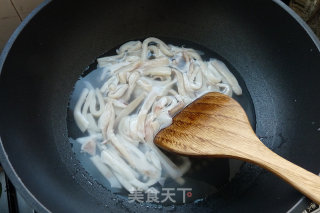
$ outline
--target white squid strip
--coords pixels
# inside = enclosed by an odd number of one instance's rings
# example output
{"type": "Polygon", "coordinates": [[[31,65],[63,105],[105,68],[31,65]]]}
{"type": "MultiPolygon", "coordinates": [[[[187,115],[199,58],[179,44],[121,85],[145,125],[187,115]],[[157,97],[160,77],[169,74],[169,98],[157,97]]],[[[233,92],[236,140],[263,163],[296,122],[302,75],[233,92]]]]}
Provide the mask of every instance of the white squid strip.
{"type": "Polygon", "coordinates": [[[141,159],[136,158],[132,155],[130,155],[128,149],[116,136],[113,131],[113,129],[115,118],[114,119],[115,115],[111,116],[110,121],[107,132],[108,138],[110,138],[110,139],[112,143],[115,147],[121,154],[131,166],[141,172],[145,175],[149,175],[154,176],[154,172],[146,163],[146,162],[139,160],[141,159]]]}
{"type": "Polygon", "coordinates": [[[154,45],[150,45],[149,47],[148,45],[148,50],[152,52],[155,57],[159,57],[159,48],[158,47],[154,45]]]}
{"type": "Polygon", "coordinates": [[[191,49],[184,49],[186,50],[185,53],[186,53],[192,58],[193,58],[199,62],[199,61],[203,61],[200,55],[195,51],[191,49]]]}
{"type": "Polygon", "coordinates": [[[187,51],[187,53],[191,58],[195,59],[197,64],[200,66],[201,70],[206,70],[207,68],[206,64],[204,63],[201,57],[197,52],[193,50],[191,51],[189,51],[191,50],[187,51]]]}
{"type": "Polygon", "coordinates": [[[238,83],[238,82],[234,75],[232,74],[224,63],[215,59],[211,61],[211,63],[217,70],[227,81],[231,86],[233,91],[236,93],[234,94],[240,95],[242,94],[242,90],[238,83]]]}
{"type": "Polygon", "coordinates": [[[90,105],[90,111],[93,116],[97,117],[101,116],[101,115],[104,111],[104,100],[102,95],[99,89],[97,87],[95,91],[95,96],[97,97],[99,105],[99,109],[97,112],[96,107],[96,97],[92,98],[90,105]]]}
{"type": "Polygon", "coordinates": [[[195,96],[194,92],[191,87],[189,80],[189,79],[186,73],[183,73],[183,76],[185,89],[189,97],[191,97],[193,100],[195,97],[195,96]]]}
{"type": "Polygon", "coordinates": [[[98,126],[94,118],[91,113],[90,113],[86,115],[86,117],[89,123],[88,127],[88,131],[90,135],[91,134],[97,133],[101,131],[98,126]]]}
{"type": "Polygon", "coordinates": [[[81,145],[81,151],[84,152],[85,152],[93,156],[96,155],[96,142],[94,140],[90,140],[86,142],[81,145]]]}
{"type": "Polygon", "coordinates": [[[142,182],[148,187],[145,189],[143,190],[146,191],[151,188],[149,188],[149,187],[157,183],[157,181],[158,183],[161,177],[161,172],[159,172],[158,174],[157,172],[157,177],[153,178],[149,178],[146,182],[142,182]]]}
{"type": "Polygon", "coordinates": [[[175,89],[171,89],[167,92],[170,94],[174,96],[178,101],[178,102],[182,101],[181,95],[178,94],[177,91],[173,90],[175,89]]]}
{"type": "Polygon", "coordinates": [[[118,54],[121,54],[128,51],[128,52],[131,51],[135,51],[141,49],[142,45],[143,44],[139,41],[130,41],[126,43],[120,46],[120,47],[117,51],[118,54]]]}
{"type": "Polygon", "coordinates": [[[128,88],[128,84],[120,84],[122,85],[118,85],[116,89],[114,90],[116,91],[109,91],[108,96],[108,97],[116,99],[122,97],[128,88]]]}
{"type": "Polygon", "coordinates": [[[163,89],[161,88],[166,87],[169,85],[167,84],[172,84],[173,80],[172,82],[171,77],[166,76],[165,78],[161,79],[161,81],[153,79],[147,76],[142,76],[138,79],[141,80],[142,80],[153,87],[154,88],[163,89]]]}
{"type": "Polygon", "coordinates": [[[146,190],[148,189],[148,185],[136,179],[132,179],[134,180],[130,180],[129,183],[131,184],[139,190],[147,191],[146,190]]]}
{"type": "Polygon", "coordinates": [[[122,187],[120,183],[117,179],[116,177],[108,167],[104,164],[102,162],[99,156],[95,155],[95,156],[90,157],[90,159],[95,166],[103,176],[107,179],[110,184],[111,188],[117,188],[121,189],[122,187]]]}
{"type": "Polygon", "coordinates": [[[185,90],[184,81],[183,75],[178,70],[174,69],[172,70],[175,72],[177,79],[177,83],[178,93],[183,96],[187,96],[187,94],[185,90]]]}
{"type": "Polygon", "coordinates": [[[116,171],[116,173],[120,174],[123,178],[129,182],[130,184],[139,189],[146,190],[148,189],[148,185],[138,180],[134,174],[133,175],[133,171],[125,162],[121,163],[121,161],[115,159],[116,156],[110,152],[109,152],[105,150],[101,152],[101,158],[102,162],[106,164],[112,168],[112,170],[116,171]]]}
{"type": "Polygon", "coordinates": [[[115,135],[114,132],[114,128],[115,116],[114,109],[112,108],[110,108],[110,113],[111,111],[109,118],[109,122],[107,132],[107,136],[111,141],[114,146],[119,152],[126,160],[131,166],[134,166],[134,164],[132,156],[130,155],[129,154],[125,147],[123,146],[119,140],[115,135]]]}
{"type": "Polygon", "coordinates": [[[128,80],[128,89],[126,93],[123,98],[123,99],[126,103],[130,98],[136,86],[136,83],[140,76],[138,72],[133,72],[129,75],[128,80]]]}
{"type": "Polygon", "coordinates": [[[185,179],[181,177],[176,178],[174,179],[177,183],[181,185],[185,184],[185,179]]]}
{"type": "Polygon", "coordinates": [[[101,161],[112,168],[112,170],[116,171],[120,174],[127,179],[131,180],[136,179],[136,178],[131,168],[124,162],[120,162],[122,161],[115,160],[114,155],[113,155],[107,150],[103,150],[101,153],[101,161]]]}
{"type": "Polygon", "coordinates": [[[129,142],[135,146],[138,146],[140,142],[139,140],[136,140],[132,137],[130,137],[130,132],[131,134],[130,127],[130,117],[124,117],[124,118],[120,120],[118,127],[119,135],[125,140],[129,142]]]}
{"type": "Polygon", "coordinates": [[[79,129],[83,132],[88,128],[89,123],[82,113],[81,112],[81,108],[84,103],[89,92],[89,90],[87,88],[83,89],[83,90],[77,103],[75,106],[74,113],[74,118],[77,125],[79,129]]]}
{"type": "Polygon", "coordinates": [[[145,124],[145,141],[148,143],[152,143],[155,133],[159,131],[160,130],[160,126],[159,121],[155,119],[155,113],[149,113],[147,116],[147,118],[145,124]]]}
{"type": "Polygon", "coordinates": [[[115,175],[117,179],[121,184],[128,192],[132,194],[133,193],[138,190],[137,189],[136,187],[135,187],[127,180],[120,174],[117,173],[117,170],[115,170],[114,175],[115,175]]]}
{"type": "Polygon", "coordinates": [[[190,68],[189,72],[187,74],[189,81],[191,90],[199,90],[202,86],[203,82],[202,81],[202,74],[199,66],[194,66],[194,64],[191,65],[192,69],[190,68]]]}
{"type": "Polygon", "coordinates": [[[160,129],[166,128],[167,127],[172,124],[172,118],[169,114],[168,111],[164,111],[166,112],[161,112],[157,118],[158,122],[161,124],[160,129]]]}
{"type": "Polygon", "coordinates": [[[140,160],[145,161],[146,159],[146,157],[145,157],[143,152],[141,151],[135,146],[125,140],[121,137],[118,136],[119,139],[124,146],[126,146],[127,150],[133,153],[134,156],[135,154],[135,158],[136,157],[140,160]]]}
{"type": "Polygon", "coordinates": [[[139,66],[141,62],[140,61],[137,61],[133,62],[116,70],[112,73],[118,74],[116,73],[126,72],[130,72],[134,70],[139,66]]]}
{"type": "Polygon", "coordinates": [[[165,170],[166,170],[170,177],[173,177],[171,178],[175,179],[182,176],[183,175],[177,166],[165,155],[153,144],[149,144],[159,159],[161,163],[161,164],[165,170]]]}
{"type": "Polygon", "coordinates": [[[180,172],[183,174],[184,174],[189,170],[191,166],[191,162],[189,158],[187,157],[181,156],[181,158],[183,161],[182,165],[180,166],[179,167],[180,172]]]}
{"type": "Polygon", "coordinates": [[[157,43],[157,46],[160,48],[161,52],[170,57],[173,56],[172,51],[171,53],[170,49],[165,43],[158,39],[153,37],[149,37],[143,41],[142,48],[142,52],[141,57],[144,62],[147,58],[148,44],[151,42],[157,43]]]}
{"type": "Polygon", "coordinates": [[[129,128],[130,134],[129,134],[133,139],[134,140],[138,140],[136,141],[143,142],[140,139],[138,135],[137,126],[138,118],[137,114],[132,114],[134,115],[128,116],[129,128]]]}
{"type": "Polygon", "coordinates": [[[145,120],[148,112],[152,106],[154,102],[158,96],[161,96],[162,91],[161,91],[158,89],[153,89],[148,95],[141,108],[138,114],[137,129],[138,132],[137,133],[140,139],[144,141],[145,133],[145,120]]]}
{"type": "Polygon", "coordinates": [[[128,115],[135,110],[142,101],[144,99],[145,95],[143,92],[140,96],[135,99],[129,104],[128,104],[126,108],[122,110],[116,119],[115,124],[117,126],[120,120],[124,117],[128,115]]]}
{"type": "Polygon", "coordinates": [[[102,139],[102,135],[100,134],[93,134],[88,136],[82,137],[80,137],[75,140],[81,144],[81,145],[85,143],[90,140],[97,140],[97,141],[101,139],[102,139]]]}
{"type": "Polygon", "coordinates": [[[137,61],[136,59],[139,59],[137,60],[141,61],[141,57],[142,49],[139,50],[127,52],[127,56],[126,61],[130,62],[137,61]]]}
{"type": "Polygon", "coordinates": [[[221,82],[222,78],[221,76],[217,70],[211,63],[207,63],[207,68],[206,70],[202,70],[204,74],[207,78],[210,83],[214,85],[215,84],[221,82]]]}
{"type": "Polygon", "coordinates": [[[151,149],[150,151],[148,151],[145,155],[147,160],[153,164],[157,169],[161,171],[162,170],[161,165],[161,163],[159,159],[156,155],[151,149]]]}
{"type": "Polygon", "coordinates": [[[165,96],[156,101],[155,102],[152,107],[152,112],[156,114],[157,115],[161,112],[164,107],[168,104],[168,98],[169,97],[165,96]]]}
{"type": "Polygon", "coordinates": [[[115,76],[112,77],[106,81],[102,87],[100,89],[101,92],[103,93],[107,92],[111,84],[117,85],[119,81],[119,79],[115,76]]]}
{"type": "Polygon", "coordinates": [[[98,120],[98,128],[101,129],[103,135],[106,140],[107,138],[107,131],[110,121],[110,117],[112,116],[113,108],[112,104],[113,103],[109,102],[105,105],[105,109],[104,111],[98,120]]]}
{"type": "Polygon", "coordinates": [[[121,72],[118,74],[119,78],[119,82],[122,84],[126,84],[127,82],[127,72],[121,72]]]}
{"type": "Polygon", "coordinates": [[[127,104],[123,103],[121,100],[113,99],[112,100],[114,107],[120,108],[123,109],[127,107],[127,104]]]}
{"type": "Polygon", "coordinates": [[[127,168],[134,176],[136,178],[138,178],[142,175],[140,174],[127,163],[123,157],[122,158],[118,150],[111,144],[110,144],[107,149],[108,153],[110,154],[114,161],[115,161],[121,164],[124,164],[127,168]]]}
{"type": "Polygon", "coordinates": [[[167,67],[153,67],[155,68],[151,68],[143,71],[143,72],[145,75],[158,76],[170,76],[171,74],[171,68],[167,67]]]}
{"type": "Polygon", "coordinates": [[[132,60],[128,60],[127,61],[128,57],[126,57],[126,61],[120,62],[118,62],[114,64],[111,63],[105,64],[102,66],[104,67],[102,71],[101,72],[100,80],[102,81],[104,79],[109,75],[113,75],[111,74],[116,70],[117,70],[122,67],[127,65],[131,63],[129,62],[132,62],[132,60]]]}
{"type": "Polygon", "coordinates": [[[170,61],[169,60],[167,57],[158,57],[160,58],[156,58],[151,60],[145,61],[142,65],[142,67],[146,69],[151,68],[157,67],[168,66],[170,65],[170,61]]]}
{"type": "Polygon", "coordinates": [[[184,108],[186,104],[182,101],[179,101],[177,105],[176,105],[168,111],[169,115],[172,117],[173,117],[184,108]]]}
{"type": "Polygon", "coordinates": [[[191,59],[190,58],[189,54],[186,53],[188,52],[183,51],[182,54],[183,58],[185,62],[185,63],[189,64],[191,59]]]}
{"type": "Polygon", "coordinates": [[[110,69],[108,67],[111,65],[113,65],[109,63],[109,64],[104,65],[107,67],[104,67],[102,71],[101,70],[100,81],[101,81],[105,79],[108,75],[109,73],[110,75],[110,69]]]}
{"type": "Polygon", "coordinates": [[[128,62],[128,64],[132,62],[140,61],[140,59],[141,51],[135,51],[137,52],[136,55],[130,55],[126,57],[126,62],[128,62]],[[137,56],[138,55],[140,56],[137,56]]]}
{"type": "Polygon", "coordinates": [[[125,54],[123,53],[124,54],[113,55],[115,56],[110,56],[102,57],[97,59],[98,62],[107,62],[122,59],[120,58],[124,57],[125,54]]]}
{"type": "Polygon", "coordinates": [[[151,91],[152,87],[152,85],[146,81],[142,80],[144,79],[139,79],[138,81],[137,79],[137,84],[146,91],[151,91]]]}
{"type": "Polygon", "coordinates": [[[90,82],[86,81],[84,81],[85,86],[90,90],[94,90],[94,88],[90,82]]]}
{"type": "Polygon", "coordinates": [[[99,58],[97,60],[99,68],[100,67],[102,67],[111,63],[114,64],[112,63],[116,63],[120,61],[125,55],[123,52],[122,54],[118,55],[110,56],[99,58]]]}
{"type": "Polygon", "coordinates": [[[118,137],[117,137],[112,133],[111,133],[107,135],[109,136],[112,142],[112,143],[119,152],[123,157],[132,167],[132,168],[136,169],[145,176],[147,176],[154,177],[156,174],[156,170],[151,167],[150,166],[146,161],[141,160],[130,153],[128,149],[129,149],[130,146],[126,146],[120,141],[118,137]]]}
{"type": "Polygon", "coordinates": [[[90,106],[90,104],[92,100],[92,99],[94,96],[95,95],[94,90],[90,90],[89,94],[87,96],[84,104],[82,108],[82,112],[80,113],[82,113],[85,118],[87,114],[90,106]]]}
{"type": "Polygon", "coordinates": [[[229,84],[224,83],[220,83],[216,85],[221,89],[223,90],[221,91],[222,93],[231,97],[232,97],[232,90],[229,84]]]}

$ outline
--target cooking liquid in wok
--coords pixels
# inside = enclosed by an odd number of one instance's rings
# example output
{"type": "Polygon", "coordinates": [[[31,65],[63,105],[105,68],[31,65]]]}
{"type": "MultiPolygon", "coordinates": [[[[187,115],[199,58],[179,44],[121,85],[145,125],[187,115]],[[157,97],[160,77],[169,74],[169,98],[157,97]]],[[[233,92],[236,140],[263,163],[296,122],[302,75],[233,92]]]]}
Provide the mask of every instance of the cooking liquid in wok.
{"type": "MultiPolygon", "coordinates": [[[[226,185],[240,168],[242,162],[230,159],[214,159],[190,158],[191,162],[191,167],[186,174],[183,175],[185,182],[181,185],[171,178],[167,178],[162,187],[158,182],[154,186],[160,193],[158,194],[159,202],[154,204],[163,204],[165,205],[180,204],[197,201],[217,192],[226,185]],[[171,196],[176,202],[174,203],[168,199],[164,202],[160,202],[166,197],[160,194],[168,192],[166,188],[170,188],[170,192],[175,194],[171,196]]],[[[125,199],[128,197],[129,192],[123,188],[120,189],[111,187],[107,179],[103,176],[89,159],[90,154],[81,152],[81,144],[74,140],[77,138],[86,136],[86,133],[82,133],[79,129],[74,120],[73,111],[83,89],[87,87],[88,82],[95,88],[101,88],[105,81],[99,81],[102,72],[102,68],[97,68],[97,63],[95,62],[86,69],[84,73],[77,82],[71,95],[68,111],[68,116],[67,120],[69,137],[75,154],[80,163],[89,174],[99,183],[125,199]]],[[[242,106],[245,110],[247,114],[252,126],[255,127],[255,117],[254,108],[248,91],[243,81],[240,76],[231,65],[226,62],[223,58],[216,53],[208,49],[191,42],[166,39],[167,43],[177,46],[182,46],[202,51],[201,56],[203,60],[208,60],[211,58],[215,58],[225,63],[229,69],[235,76],[239,83],[242,89],[242,95],[238,96],[232,95],[242,106]]],[[[173,154],[164,152],[173,162],[178,163],[179,159],[173,154]]],[[[119,47],[116,47],[100,57],[114,55],[119,47]]],[[[106,76],[107,79],[112,76],[106,76]]],[[[146,193],[144,199],[146,202],[146,193]]]]}

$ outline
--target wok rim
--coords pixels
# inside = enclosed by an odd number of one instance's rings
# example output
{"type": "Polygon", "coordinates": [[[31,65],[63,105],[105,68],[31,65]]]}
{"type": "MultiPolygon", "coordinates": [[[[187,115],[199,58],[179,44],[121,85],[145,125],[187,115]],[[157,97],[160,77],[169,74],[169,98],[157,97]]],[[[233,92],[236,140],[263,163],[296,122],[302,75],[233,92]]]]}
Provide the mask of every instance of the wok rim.
{"type": "MultiPolygon", "coordinates": [[[[6,152],[0,134],[0,162],[6,174],[19,193],[32,208],[38,212],[50,212],[31,192],[24,184],[16,172],[10,161],[6,152]]],[[[3,66],[10,51],[16,39],[31,20],[40,11],[49,4],[53,0],[45,0],[39,5],[23,20],[10,37],[3,49],[0,55],[0,77],[2,72],[3,66]]],[[[272,0],[293,18],[303,29],[311,39],[319,52],[320,52],[320,41],[313,31],[311,29],[293,10],[280,0],[272,0]]],[[[292,206],[287,212],[296,212],[297,208],[301,209],[305,206],[306,208],[306,197],[302,196],[297,203],[292,206]]]]}

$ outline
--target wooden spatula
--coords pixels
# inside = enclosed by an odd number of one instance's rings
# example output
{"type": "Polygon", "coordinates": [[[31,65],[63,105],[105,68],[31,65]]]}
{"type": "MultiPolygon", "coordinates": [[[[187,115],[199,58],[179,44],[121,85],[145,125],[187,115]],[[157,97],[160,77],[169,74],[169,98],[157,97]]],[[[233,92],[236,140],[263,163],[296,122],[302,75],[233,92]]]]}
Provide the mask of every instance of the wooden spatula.
{"type": "Polygon", "coordinates": [[[246,114],[238,102],[228,96],[218,93],[209,93],[194,101],[173,118],[173,123],[168,127],[160,131],[155,137],[154,142],[160,147],[169,151],[184,155],[195,156],[218,157],[227,157],[240,159],[254,163],[268,170],[277,175],[290,184],[302,193],[317,203],[320,204],[320,177],[290,162],[273,152],[264,145],[255,134],[251,127],[246,114]]]}

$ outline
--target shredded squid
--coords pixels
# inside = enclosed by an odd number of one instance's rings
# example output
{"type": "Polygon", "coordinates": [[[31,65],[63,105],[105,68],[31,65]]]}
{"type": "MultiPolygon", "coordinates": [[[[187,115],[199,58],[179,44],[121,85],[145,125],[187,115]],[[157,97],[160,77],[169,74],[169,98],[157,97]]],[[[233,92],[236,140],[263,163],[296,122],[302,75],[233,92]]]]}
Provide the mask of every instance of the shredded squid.
{"type": "Polygon", "coordinates": [[[162,186],[166,178],[170,177],[178,183],[183,184],[184,180],[182,176],[188,171],[191,165],[189,158],[180,156],[180,164],[175,163],[153,144],[153,138],[158,131],[172,123],[172,117],[197,98],[209,92],[220,92],[230,96],[234,93],[241,96],[242,91],[236,79],[224,63],[216,59],[211,59],[207,61],[203,61],[199,53],[193,49],[168,45],[156,38],[151,37],[142,41],[131,41],[124,44],[117,50],[117,55],[105,57],[97,59],[100,74],[99,78],[101,87],[96,88],[88,82],[78,98],[73,113],[75,122],[79,129],[87,135],[76,139],[81,145],[81,151],[89,154],[92,162],[101,173],[109,182],[112,187],[125,189],[130,192],[137,190],[157,190],[152,186],[158,183],[162,186]]]}

